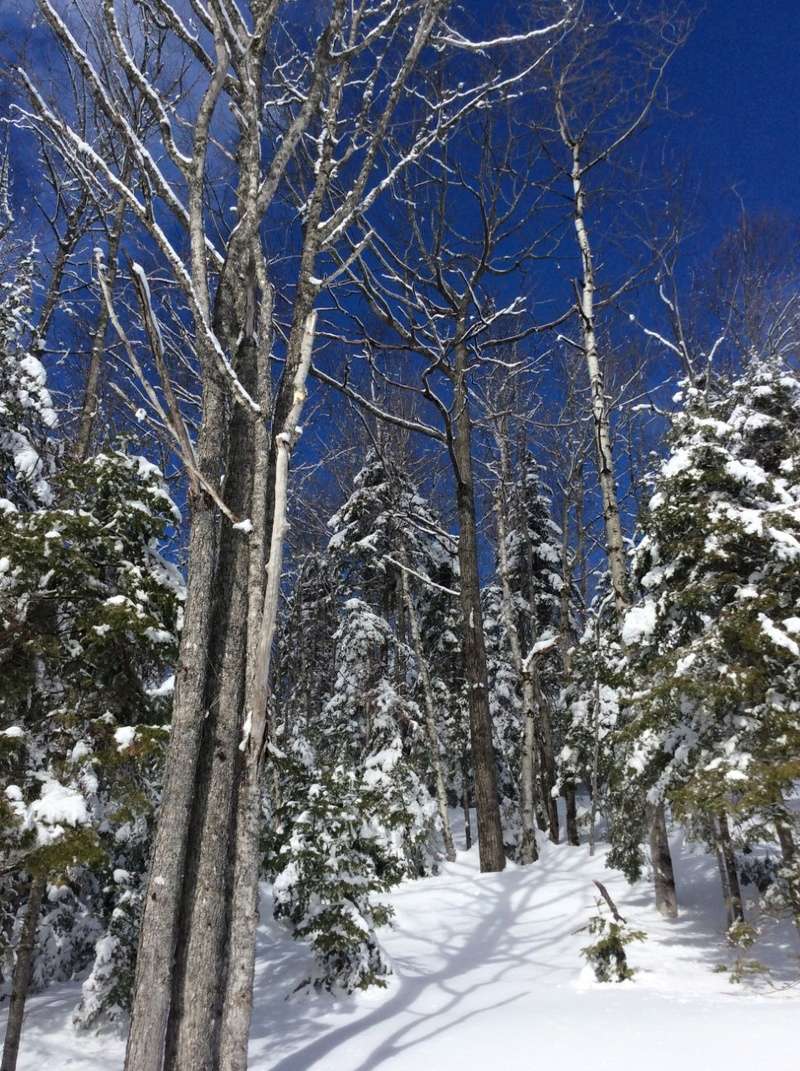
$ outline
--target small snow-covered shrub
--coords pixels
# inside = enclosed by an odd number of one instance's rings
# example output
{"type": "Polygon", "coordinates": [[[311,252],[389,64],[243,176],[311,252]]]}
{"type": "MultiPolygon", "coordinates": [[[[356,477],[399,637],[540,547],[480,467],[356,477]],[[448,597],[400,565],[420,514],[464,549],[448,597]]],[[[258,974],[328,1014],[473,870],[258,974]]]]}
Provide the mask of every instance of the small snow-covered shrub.
{"type": "Polygon", "coordinates": [[[597,900],[598,914],[591,916],[587,925],[582,930],[597,938],[593,943],[584,947],[581,952],[593,970],[598,982],[622,982],[633,978],[635,971],[628,963],[626,949],[631,943],[646,940],[646,932],[639,930],[631,929],[621,917],[610,919],[603,914],[602,902],[597,900]]]}

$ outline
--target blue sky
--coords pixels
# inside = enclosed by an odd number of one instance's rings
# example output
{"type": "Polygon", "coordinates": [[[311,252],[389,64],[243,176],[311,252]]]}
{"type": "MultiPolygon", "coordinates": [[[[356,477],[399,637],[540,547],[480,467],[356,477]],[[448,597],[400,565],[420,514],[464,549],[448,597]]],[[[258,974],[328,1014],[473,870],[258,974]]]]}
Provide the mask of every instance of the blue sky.
{"type": "MultiPolygon", "coordinates": [[[[692,252],[697,255],[716,244],[725,228],[734,222],[740,210],[734,187],[749,211],[769,210],[790,216],[800,216],[800,0],[686,0],[699,16],[693,36],[674,62],[670,82],[675,104],[675,116],[658,121],[672,158],[688,175],[688,187],[698,195],[694,217],[697,229],[692,252]]],[[[18,39],[30,33],[35,0],[0,0],[0,35],[11,33],[18,39]]],[[[489,13],[494,6],[492,0],[465,0],[466,7],[489,13]]]]}
{"type": "MultiPolygon", "coordinates": [[[[750,213],[765,211],[800,220],[800,0],[685,0],[699,14],[694,34],[673,64],[669,81],[673,97],[673,116],[658,116],[654,134],[657,146],[672,169],[683,176],[687,194],[693,197],[692,216],[693,234],[682,252],[682,270],[698,267],[740,215],[739,196],[750,213]]],[[[0,0],[0,52],[10,44],[1,40],[10,33],[20,47],[30,35],[35,0],[0,0]]],[[[16,159],[14,172],[23,211],[25,206],[24,183],[36,164],[34,157],[16,159]]],[[[479,21],[490,27],[495,0],[461,0],[479,21]]],[[[49,63],[45,35],[34,34],[31,52],[43,69],[49,63]]],[[[0,116],[8,101],[0,87],[0,116]]]]}
{"type": "Polygon", "coordinates": [[[689,43],[676,59],[671,78],[680,111],[689,113],[688,119],[671,124],[671,137],[675,145],[685,147],[701,188],[701,205],[707,222],[705,239],[713,241],[715,231],[738,214],[738,206],[729,189],[735,185],[749,211],[771,210],[790,215],[800,214],[800,0],[709,0],[689,43]]]}

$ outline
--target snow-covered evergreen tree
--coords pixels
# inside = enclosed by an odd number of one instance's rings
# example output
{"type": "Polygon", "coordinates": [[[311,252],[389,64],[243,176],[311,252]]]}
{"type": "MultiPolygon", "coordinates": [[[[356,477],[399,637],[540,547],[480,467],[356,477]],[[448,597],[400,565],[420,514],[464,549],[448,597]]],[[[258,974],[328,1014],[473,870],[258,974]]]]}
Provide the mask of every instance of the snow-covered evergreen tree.
{"type": "MultiPolygon", "coordinates": [[[[326,612],[338,616],[338,625],[329,645],[318,639],[332,677],[314,689],[306,678],[298,679],[287,703],[306,706],[305,724],[288,725],[276,742],[284,757],[277,760],[282,779],[272,866],[276,874],[276,915],[289,919],[296,935],[309,940],[318,957],[317,985],[348,990],[379,982],[388,969],[373,929],[389,917],[375,898],[402,878],[429,870],[435,858],[436,807],[429,790],[430,757],[422,714],[416,700],[415,654],[409,642],[400,572],[404,558],[422,576],[437,564],[417,526],[401,527],[404,516],[428,519],[425,505],[408,482],[387,472],[382,460],[373,451],[355,480],[353,494],[329,522],[332,533],[323,565],[318,558],[301,573],[316,576],[315,588],[326,591],[326,612]]],[[[306,583],[294,616],[298,633],[317,631],[305,612],[314,592],[306,583]]]]}
{"type": "MultiPolygon", "coordinates": [[[[86,1020],[124,1003],[135,951],[137,892],[146,867],[149,821],[157,799],[161,753],[168,716],[168,674],[175,656],[182,584],[177,570],[162,555],[158,547],[179,517],[157,469],[145,459],[114,449],[80,464],[67,457],[54,437],[56,422],[41,363],[24,352],[22,312],[8,320],[18,326],[5,335],[0,402],[3,483],[0,493],[0,658],[4,682],[0,698],[0,757],[5,791],[0,801],[0,840],[11,865],[3,874],[5,949],[14,947],[30,882],[47,880],[33,979],[35,983],[73,976],[98,956],[116,965],[102,985],[95,976],[93,1004],[84,1008],[86,1020]]],[[[14,290],[15,310],[23,308],[14,290]]]]}
{"type": "Polygon", "coordinates": [[[20,262],[14,275],[0,285],[0,479],[1,483],[0,512],[48,504],[53,500],[49,480],[53,471],[57,450],[53,434],[58,422],[51,395],[47,388],[45,368],[26,344],[29,337],[28,325],[31,312],[33,277],[33,253],[20,262]]]}
{"type": "Polygon", "coordinates": [[[501,472],[496,494],[498,531],[497,580],[484,590],[483,597],[492,714],[507,843],[519,845],[524,822],[519,813],[521,798],[520,782],[525,775],[523,756],[525,744],[525,686],[533,706],[534,733],[531,777],[540,825],[550,829],[551,838],[558,839],[558,819],[553,792],[556,786],[556,771],[553,714],[561,683],[561,667],[557,643],[562,589],[560,531],[552,518],[549,496],[543,483],[541,469],[528,450],[523,450],[512,479],[509,468],[506,442],[501,443],[501,472]]]}
{"type": "Polygon", "coordinates": [[[638,799],[626,797],[627,810],[622,810],[622,800],[617,798],[617,761],[615,745],[619,719],[619,698],[623,655],[608,585],[601,582],[596,596],[588,611],[585,628],[571,651],[569,677],[559,698],[561,739],[558,760],[559,783],[584,784],[589,791],[591,801],[590,822],[590,841],[594,840],[596,819],[601,815],[618,830],[610,858],[612,864],[621,867],[632,879],[639,875],[644,859],[640,845],[645,832],[644,811],[638,799]]]}
{"type": "Polygon", "coordinates": [[[685,385],[670,437],[670,454],[659,468],[635,557],[635,575],[643,594],[627,616],[623,632],[630,672],[626,716],[627,766],[653,800],[668,799],[676,814],[693,820],[727,861],[726,899],[735,897],[736,868],[731,859],[731,837],[743,845],[764,839],[780,845],[783,897],[799,918],[800,892],[794,820],[790,802],[800,771],[800,617],[800,376],[787,362],[753,360],[736,380],[715,382],[707,390],[685,385]]]}

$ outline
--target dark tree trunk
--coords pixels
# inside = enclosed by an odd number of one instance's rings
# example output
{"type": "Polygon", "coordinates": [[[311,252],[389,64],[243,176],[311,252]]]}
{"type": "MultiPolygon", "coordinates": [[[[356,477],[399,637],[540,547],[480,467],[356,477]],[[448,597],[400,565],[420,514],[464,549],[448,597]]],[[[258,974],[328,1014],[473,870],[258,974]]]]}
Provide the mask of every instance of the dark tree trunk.
{"type": "Polygon", "coordinates": [[[456,382],[451,453],[455,471],[459,528],[458,548],[464,663],[468,694],[480,862],[481,872],[502,871],[506,865],[497,789],[496,766],[488,692],[488,676],[480,598],[480,586],[471,448],[471,424],[463,365],[467,355],[463,355],[456,382]]]}
{"type": "Polygon", "coordinates": [[[574,846],[580,846],[580,839],[577,820],[577,813],[576,792],[574,784],[565,784],[564,793],[566,816],[566,828],[567,844],[574,846]]]}
{"type": "Polygon", "coordinates": [[[715,825],[715,839],[728,927],[744,920],[743,902],[735,856],[726,813],[721,812],[718,816],[715,825]]]}
{"type": "Polygon", "coordinates": [[[784,864],[787,873],[788,895],[791,908],[796,927],[800,934],[800,860],[790,821],[784,815],[780,815],[774,819],[784,864]]]}
{"type": "Polygon", "coordinates": [[[462,796],[462,802],[465,824],[465,846],[467,851],[471,850],[472,840],[469,798],[469,791],[467,778],[466,763],[464,765],[464,784],[462,796]]]}
{"type": "Polygon", "coordinates": [[[539,738],[540,760],[539,764],[543,805],[546,814],[549,837],[553,843],[559,843],[559,821],[556,797],[552,794],[557,782],[555,761],[552,742],[552,733],[549,712],[545,698],[537,684],[536,691],[538,703],[540,729],[539,738]]]}
{"type": "Polygon", "coordinates": [[[677,896],[672,861],[669,844],[664,804],[662,802],[652,809],[650,820],[650,847],[654,878],[656,908],[665,918],[676,918],[678,913],[677,896]]]}
{"type": "MultiPolygon", "coordinates": [[[[88,457],[100,399],[100,378],[109,322],[109,310],[103,300],[92,334],[92,341],[79,422],[72,453],[78,461],[83,461],[88,457]]],[[[126,206],[124,199],[120,199],[112,219],[107,254],[107,270],[106,279],[109,292],[113,294],[118,267],[118,257],[126,206]]],[[[128,183],[130,176],[130,168],[126,162],[123,174],[123,182],[128,183]]]]}
{"type": "Polygon", "coordinates": [[[46,878],[42,876],[33,876],[24,921],[17,950],[4,1046],[0,1071],[16,1071],[25,1007],[32,975],[35,941],[43,897],[46,887],[46,878]]]}

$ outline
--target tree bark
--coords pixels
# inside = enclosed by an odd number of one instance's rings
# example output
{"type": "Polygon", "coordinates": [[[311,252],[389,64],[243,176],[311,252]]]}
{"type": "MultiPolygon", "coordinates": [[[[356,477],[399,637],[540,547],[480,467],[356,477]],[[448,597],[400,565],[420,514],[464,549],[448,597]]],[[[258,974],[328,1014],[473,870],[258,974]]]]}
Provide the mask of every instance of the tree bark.
{"type": "Polygon", "coordinates": [[[650,821],[650,848],[654,877],[656,908],[666,918],[676,918],[678,913],[676,891],[673,867],[669,844],[664,803],[654,806],[650,821]]]}
{"type": "MultiPolygon", "coordinates": [[[[562,505],[561,532],[561,565],[562,585],[560,595],[559,626],[559,640],[562,665],[565,678],[569,679],[571,671],[572,630],[571,625],[571,593],[573,589],[573,563],[569,548],[569,511],[575,488],[575,466],[573,463],[562,505]]],[[[580,846],[580,840],[577,819],[576,785],[572,782],[566,782],[563,787],[565,803],[566,831],[567,843],[572,846],[580,846]]],[[[582,528],[581,517],[577,509],[577,496],[575,496],[576,504],[576,525],[579,541],[582,539],[582,528]]]]}
{"type": "Polygon", "coordinates": [[[26,911],[17,951],[2,1060],[0,1071],[16,1071],[25,1007],[32,975],[35,941],[43,897],[46,889],[46,876],[36,874],[32,879],[26,911]]]}
{"type": "MultiPolygon", "coordinates": [[[[161,1071],[171,994],[190,825],[206,707],[206,689],[213,586],[217,557],[217,510],[209,495],[197,489],[190,498],[191,520],[188,551],[187,592],[176,679],[169,748],[141,923],[125,1067],[126,1071],[161,1071]]],[[[210,370],[204,382],[203,411],[196,448],[199,471],[217,485],[226,434],[224,394],[218,376],[210,370]]]]}
{"type": "MultiPolygon", "coordinates": [[[[525,668],[532,688],[536,727],[536,744],[539,754],[538,768],[541,802],[545,812],[547,829],[551,842],[559,843],[559,819],[556,799],[553,794],[557,781],[556,764],[553,743],[552,725],[549,706],[541,687],[538,665],[534,658],[525,668]]],[[[535,638],[538,609],[536,596],[533,545],[526,541],[526,566],[528,589],[527,595],[530,621],[529,639],[532,645],[535,638]]],[[[509,464],[507,454],[503,463],[508,474],[509,464]]]]}
{"type": "Polygon", "coordinates": [[[295,373],[282,382],[282,392],[290,395],[289,409],[277,432],[273,487],[266,487],[269,474],[268,453],[256,457],[255,491],[263,503],[261,524],[271,512],[271,535],[265,584],[263,578],[264,551],[257,536],[251,548],[250,570],[251,596],[248,614],[246,714],[243,738],[238,750],[242,757],[243,773],[236,814],[231,924],[219,1059],[220,1071],[246,1071],[249,1034],[251,1020],[256,934],[258,919],[258,883],[260,870],[259,829],[261,813],[261,783],[267,736],[271,659],[280,593],[286,524],[289,462],[306,396],[305,384],[311,362],[316,314],[310,311],[302,324],[299,354],[286,371],[295,373]],[[271,511],[267,503],[267,492],[271,500],[271,511]]]}
{"type": "Polygon", "coordinates": [[[576,790],[574,784],[570,783],[564,786],[564,792],[566,815],[566,829],[567,843],[572,846],[580,846],[580,837],[578,828],[577,815],[576,790]]]}
{"type": "Polygon", "coordinates": [[[775,825],[782,854],[784,865],[787,872],[788,896],[795,924],[800,934],[800,859],[789,819],[779,814],[775,819],[775,825]]]}
{"type": "Polygon", "coordinates": [[[462,802],[465,824],[465,848],[467,852],[472,848],[472,838],[469,795],[468,770],[466,761],[463,762],[463,781],[462,802]]]}
{"type": "Polygon", "coordinates": [[[459,527],[458,548],[465,676],[467,682],[477,818],[480,867],[483,872],[501,871],[506,867],[497,788],[496,762],[492,736],[492,727],[488,695],[488,675],[481,608],[471,444],[471,425],[465,375],[466,352],[461,345],[455,383],[451,443],[451,454],[456,482],[459,527]]]}
{"type": "MultiPolygon", "coordinates": [[[[230,918],[234,827],[246,664],[249,563],[249,536],[223,521],[217,572],[214,579],[215,605],[211,640],[205,724],[191,827],[173,997],[165,1056],[165,1071],[212,1071],[217,1065],[230,918]]],[[[225,503],[235,517],[250,518],[252,503],[255,419],[241,404],[233,408],[225,481],[225,503]]],[[[243,386],[252,396],[257,381],[253,318],[256,297],[251,293],[243,338],[237,353],[237,374],[243,386]]],[[[251,272],[249,288],[255,287],[251,272]]]]}
{"type": "Polygon", "coordinates": [[[605,528],[606,548],[615,603],[618,617],[623,616],[629,604],[627,574],[622,527],[618,502],[611,439],[610,416],[606,398],[604,378],[597,341],[596,313],[594,303],[596,284],[593,256],[586,221],[586,197],[583,179],[580,142],[575,142],[572,146],[572,180],[574,211],[574,225],[581,258],[582,276],[579,287],[579,314],[581,326],[582,345],[589,381],[597,466],[605,528]]]}
{"type": "MultiPolygon", "coordinates": [[[[559,116],[562,138],[571,151],[571,179],[573,195],[575,233],[581,258],[582,276],[578,289],[582,344],[589,382],[597,467],[604,518],[606,549],[617,617],[621,625],[629,604],[628,579],[611,441],[610,416],[606,396],[603,370],[598,347],[595,303],[596,279],[592,249],[586,224],[586,199],[581,140],[569,137],[565,118],[562,111],[559,116]]],[[[656,905],[668,918],[677,915],[677,902],[673,871],[663,809],[661,805],[655,809],[650,834],[651,845],[654,849],[652,860],[656,884],[656,905]]]]}
{"type": "Polygon", "coordinates": [[[736,861],[727,816],[724,812],[720,812],[715,822],[714,832],[728,928],[739,922],[744,922],[743,902],[736,861]]]}
{"type": "Polygon", "coordinates": [[[553,794],[557,779],[552,739],[552,729],[547,701],[542,693],[537,669],[534,663],[528,671],[532,679],[536,705],[539,713],[539,724],[538,742],[540,757],[539,766],[542,798],[547,820],[549,838],[552,843],[559,843],[560,836],[558,811],[556,798],[553,794]]]}

